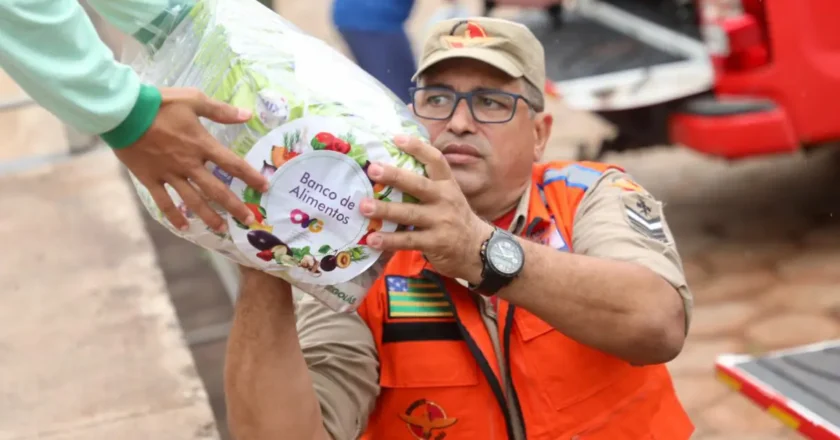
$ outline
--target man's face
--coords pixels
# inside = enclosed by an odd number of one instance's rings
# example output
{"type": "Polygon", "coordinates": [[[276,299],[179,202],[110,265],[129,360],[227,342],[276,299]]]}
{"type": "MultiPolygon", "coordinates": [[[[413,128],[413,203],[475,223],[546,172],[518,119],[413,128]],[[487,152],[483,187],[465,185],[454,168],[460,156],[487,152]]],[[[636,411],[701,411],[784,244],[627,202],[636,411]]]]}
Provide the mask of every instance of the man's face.
{"type": "MultiPolygon", "coordinates": [[[[502,123],[482,123],[474,119],[465,100],[460,101],[451,118],[446,120],[419,119],[429,131],[432,144],[443,152],[462,191],[471,200],[477,197],[499,197],[500,201],[506,200],[509,193],[521,190],[530,177],[533,163],[540,159],[550,132],[551,116],[544,113],[534,113],[525,101],[520,99],[515,103],[515,114],[510,121],[502,123]]],[[[497,90],[520,95],[525,92],[522,81],[514,79],[497,69],[484,63],[468,59],[454,59],[441,62],[425,72],[421,81],[424,87],[439,86],[449,88],[457,92],[468,92],[478,90],[497,90]]],[[[419,106],[421,97],[419,92],[414,103],[419,106]]]]}

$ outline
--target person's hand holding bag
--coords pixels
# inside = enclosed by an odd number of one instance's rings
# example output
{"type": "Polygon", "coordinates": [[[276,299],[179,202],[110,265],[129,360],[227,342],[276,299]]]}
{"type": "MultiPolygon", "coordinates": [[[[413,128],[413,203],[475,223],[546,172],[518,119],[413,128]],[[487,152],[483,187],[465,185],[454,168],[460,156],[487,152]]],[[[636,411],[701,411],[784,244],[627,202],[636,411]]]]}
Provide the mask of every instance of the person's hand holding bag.
{"type": "Polygon", "coordinates": [[[130,146],[114,149],[115,154],[147,189],[162,212],[175,227],[181,229],[188,225],[186,218],[175,205],[163,185],[168,183],[183,200],[187,208],[194,212],[210,228],[222,232],[226,227],[226,221],[208,204],[208,200],[216,202],[246,226],[254,221],[254,215],[236,195],[207,169],[205,162],[212,162],[233,177],[241,179],[250,186],[261,191],[267,190],[268,182],[259,172],[213,137],[200,123],[199,117],[226,124],[245,123],[251,116],[251,112],[211,99],[199,91],[186,88],[164,88],[160,91],[162,99],[160,109],[154,121],[145,134],[130,146]]]}

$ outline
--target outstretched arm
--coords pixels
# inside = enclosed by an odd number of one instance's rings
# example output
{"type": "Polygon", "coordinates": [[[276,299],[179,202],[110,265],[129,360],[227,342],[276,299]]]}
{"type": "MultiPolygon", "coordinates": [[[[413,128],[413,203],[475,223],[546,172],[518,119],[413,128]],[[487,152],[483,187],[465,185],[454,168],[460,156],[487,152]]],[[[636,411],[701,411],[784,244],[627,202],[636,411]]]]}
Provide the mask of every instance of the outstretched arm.
{"type": "MultiPolygon", "coordinates": [[[[224,124],[243,123],[251,117],[251,113],[211,99],[198,91],[177,88],[161,89],[141,83],[136,73],[128,66],[116,62],[110,49],[103,43],[78,0],[0,0],[0,66],[39,104],[63,121],[84,133],[97,134],[112,147],[119,160],[148,188],[155,202],[174,226],[185,229],[188,223],[165,189],[164,183],[174,188],[188,207],[213,229],[225,230],[225,220],[209,205],[204,196],[222,206],[242,223],[253,223],[253,214],[229,189],[205,167],[208,161],[260,191],[267,190],[267,180],[256,170],[212,137],[200,123],[199,116],[224,124]],[[200,194],[193,185],[197,186],[205,195],[200,194]]],[[[133,32],[138,39],[150,27],[138,24],[147,20],[160,24],[155,18],[163,13],[170,21],[182,18],[187,6],[161,9],[162,0],[95,3],[126,32],[133,32]]]]}
{"type": "Polygon", "coordinates": [[[136,105],[139,113],[155,113],[161,99],[148,92],[141,94],[141,84],[135,72],[129,67],[115,62],[111,50],[102,42],[89,18],[77,0],[1,0],[0,5],[0,67],[33,99],[60,119],[82,132],[108,137],[109,133],[120,131],[136,139],[148,128],[140,119],[129,117],[136,105]]]}
{"type": "Polygon", "coordinates": [[[291,288],[285,281],[251,269],[243,269],[241,290],[229,339],[226,359],[225,388],[230,429],[236,438],[244,440],[268,440],[281,438],[355,440],[361,433],[378,394],[378,361],[372,335],[363,320],[356,313],[337,313],[308,296],[294,305],[291,288]]]}

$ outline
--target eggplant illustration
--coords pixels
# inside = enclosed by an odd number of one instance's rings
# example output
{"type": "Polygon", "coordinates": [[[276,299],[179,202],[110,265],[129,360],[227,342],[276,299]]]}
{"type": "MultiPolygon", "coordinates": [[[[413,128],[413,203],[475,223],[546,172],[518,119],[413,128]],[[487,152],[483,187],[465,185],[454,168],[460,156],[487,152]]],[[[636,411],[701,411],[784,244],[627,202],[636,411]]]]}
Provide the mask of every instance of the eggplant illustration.
{"type": "Polygon", "coordinates": [[[248,240],[251,245],[260,251],[269,250],[277,246],[285,244],[278,238],[265,230],[255,229],[248,232],[247,237],[248,240]]]}

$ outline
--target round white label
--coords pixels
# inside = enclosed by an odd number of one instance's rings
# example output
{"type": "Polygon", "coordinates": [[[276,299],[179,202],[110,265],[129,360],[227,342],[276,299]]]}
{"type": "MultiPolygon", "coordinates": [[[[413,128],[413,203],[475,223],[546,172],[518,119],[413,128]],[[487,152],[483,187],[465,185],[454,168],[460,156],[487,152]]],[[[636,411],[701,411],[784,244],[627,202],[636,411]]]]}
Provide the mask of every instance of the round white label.
{"type": "Polygon", "coordinates": [[[268,271],[285,270],[291,278],[311,284],[332,285],[352,280],[369,268],[381,253],[366,246],[366,237],[373,231],[395,231],[396,224],[369,220],[360,213],[359,204],[363,198],[380,198],[397,195],[392,188],[374,187],[363,168],[382,155],[375,139],[364,139],[364,133],[356,133],[345,123],[338,118],[310,117],[292,121],[274,130],[255,144],[244,159],[270,179],[270,189],[262,195],[235,178],[230,188],[242,197],[257,218],[257,224],[247,228],[231,217],[229,221],[232,241],[256,267],[268,271]]]}

